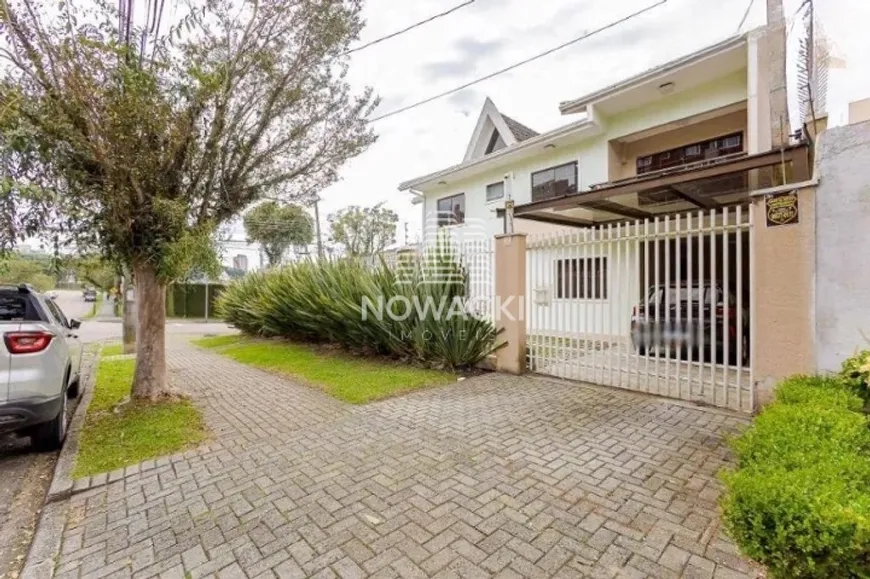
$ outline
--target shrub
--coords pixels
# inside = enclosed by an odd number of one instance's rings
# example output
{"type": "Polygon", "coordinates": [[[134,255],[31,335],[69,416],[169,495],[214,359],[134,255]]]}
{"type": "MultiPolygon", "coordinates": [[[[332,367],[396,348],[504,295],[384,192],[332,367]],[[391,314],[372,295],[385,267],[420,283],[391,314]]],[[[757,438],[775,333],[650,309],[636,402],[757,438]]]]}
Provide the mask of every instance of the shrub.
{"type": "Polygon", "coordinates": [[[852,410],[861,410],[864,403],[862,399],[837,376],[794,376],[785,380],[777,386],[775,394],[778,402],[784,404],[815,404],[827,407],[846,408],[852,410]]]}
{"type": "Polygon", "coordinates": [[[751,427],[731,442],[737,458],[737,469],[723,472],[726,491],[720,500],[725,528],[745,554],[767,566],[770,576],[777,578],[870,577],[870,417],[860,412],[863,402],[850,384],[839,377],[795,376],[777,386],[774,402],[758,416],[751,427]]]}
{"type": "Polygon", "coordinates": [[[370,351],[403,359],[415,360],[430,366],[456,368],[472,366],[495,349],[496,330],[490,321],[471,315],[448,315],[453,298],[465,296],[465,271],[457,257],[450,251],[438,249],[419,258],[404,258],[395,271],[382,264],[373,268],[357,260],[317,261],[302,262],[277,270],[252,274],[230,285],[217,300],[216,310],[226,321],[248,334],[280,337],[313,342],[335,343],[350,349],[370,351]],[[437,316],[440,304],[445,305],[437,316]]]}
{"type": "Polygon", "coordinates": [[[861,452],[870,451],[870,431],[868,427],[868,418],[863,414],[836,407],[828,408],[811,404],[774,404],[763,412],[756,420],[752,427],[731,443],[737,457],[738,467],[743,468],[753,467],[759,469],[772,468],[799,469],[816,463],[821,460],[835,461],[843,457],[850,459],[861,452]]]}
{"type": "Polygon", "coordinates": [[[866,402],[870,402],[870,350],[864,350],[858,352],[854,355],[843,362],[840,374],[840,378],[860,395],[866,402]]]}
{"type": "Polygon", "coordinates": [[[870,570],[870,500],[866,485],[868,470],[865,463],[859,466],[819,459],[817,464],[794,470],[769,468],[763,471],[744,469],[726,474],[724,478],[728,491],[722,502],[723,517],[727,531],[746,555],[766,565],[770,577],[794,579],[866,577],[870,570]]]}

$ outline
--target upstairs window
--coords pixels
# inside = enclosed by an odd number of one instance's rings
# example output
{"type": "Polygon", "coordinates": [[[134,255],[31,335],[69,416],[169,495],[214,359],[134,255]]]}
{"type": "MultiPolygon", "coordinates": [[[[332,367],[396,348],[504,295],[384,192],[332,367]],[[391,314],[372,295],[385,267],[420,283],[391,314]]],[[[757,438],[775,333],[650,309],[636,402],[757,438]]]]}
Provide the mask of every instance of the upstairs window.
{"type": "Polygon", "coordinates": [[[737,133],[726,136],[686,145],[665,151],[637,158],[636,163],[636,169],[638,175],[650,172],[684,165],[706,159],[711,159],[743,151],[743,133],[737,133]]]}
{"type": "Polygon", "coordinates": [[[448,197],[442,198],[437,200],[438,225],[439,227],[451,225],[456,225],[464,223],[465,215],[465,194],[462,193],[448,197]]]}
{"type": "Polygon", "coordinates": [[[546,169],[531,174],[532,201],[538,201],[577,193],[577,183],[578,179],[577,162],[573,162],[546,169]]]}
{"type": "Polygon", "coordinates": [[[488,202],[493,201],[504,198],[504,181],[487,185],[486,190],[486,201],[488,202]]]}

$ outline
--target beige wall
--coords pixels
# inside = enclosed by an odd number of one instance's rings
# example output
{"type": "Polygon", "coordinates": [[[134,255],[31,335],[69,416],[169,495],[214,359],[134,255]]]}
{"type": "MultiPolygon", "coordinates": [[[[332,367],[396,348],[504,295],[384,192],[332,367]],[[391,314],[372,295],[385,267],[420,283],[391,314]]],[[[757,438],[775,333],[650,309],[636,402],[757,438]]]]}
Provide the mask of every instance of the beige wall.
{"type": "Polygon", "coordinates": [[[502,345],[496,352],[496,370],[519,375],[525,372],[526,364],[526,332],[525,309],[526,274],[526,235],[522,233],[496,236],[495,247],[495,291],[498,305],[503,305],[496,318],[496,327],[501,330],[497,340],[502,345]]]}
{"type": "Polygon", "coordinates": [[[631,177],[636,175],[636,159],[639,157],[722,136],[740,131],[744,132],[744,150],[746,146],[747,116],[747,110],[741,110],[724,115],[628,143],[611,142],[609,152],[609,179],[613,180],[631,177]]]}
{"type": "Polygon", "coordinates": [[[799,190],[799,224],[770,227],[766,226],[765,197],[754,197],[753,247],[754,251],[752,296],[754,300],[752,325],[751,352],[757,389],[756,405],[762,405],[769,401],[775,384],[789,375],[815,372],[814,320],[813,316],[815,264],[815,188],[799,190]]]}
{"type": "Polygon", "coordinates": [[[869,98],[849,103],[849,124],[856,124],[861,122],[870,121],[870,98],[869,98]]]}

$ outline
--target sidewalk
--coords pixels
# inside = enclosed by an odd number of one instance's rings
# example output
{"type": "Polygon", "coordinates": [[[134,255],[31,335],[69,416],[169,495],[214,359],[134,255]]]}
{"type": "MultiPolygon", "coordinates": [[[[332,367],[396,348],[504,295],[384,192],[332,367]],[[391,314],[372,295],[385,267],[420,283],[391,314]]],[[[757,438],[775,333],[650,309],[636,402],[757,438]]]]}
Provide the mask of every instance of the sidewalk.
{"type": "Polygon", "coordinates": [[[631,393],[539,378],[486,374],[458,383],[364,406],[347,406],[312,388],[231,361],[173,338],[169,343],[168,371],[174,386],[189,393],[204,412],[213,440],[198,449],[96,477],[65,503],[65,513],[45,516],[41,525],[60,530],[54,577],[89,579],[101,577],[443,577],[680,577],[733,578],[758,576],[718,529],[716,472],[728,461],[723,437],[745,422],[742,417],[631,393]]]}
{"type": "Polygon", "coordinates": [[[108,299],[104,298],[101,303],[100,310],[97,314],[96,319],[100,320],[104,320],[109,319],[119,320],[120,318],[115,315],[114,310],[114,300],[110,298],[108,299]]]}

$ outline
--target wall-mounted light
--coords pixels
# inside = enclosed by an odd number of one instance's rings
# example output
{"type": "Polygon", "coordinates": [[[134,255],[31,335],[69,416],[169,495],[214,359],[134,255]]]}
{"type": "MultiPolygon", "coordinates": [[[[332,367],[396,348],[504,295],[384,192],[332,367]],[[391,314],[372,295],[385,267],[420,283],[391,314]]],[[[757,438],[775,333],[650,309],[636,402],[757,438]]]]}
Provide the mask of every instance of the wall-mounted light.
{"type": "Polygon", "coordinates": [[[673,82],[668,82],[661,84],[658,88],[659,92],[664,95],[672,93],[674,91],[675,85],[673,82]]]}

